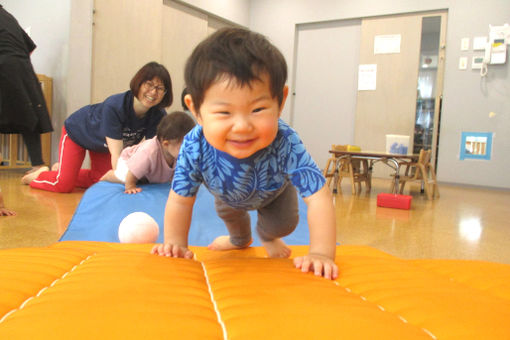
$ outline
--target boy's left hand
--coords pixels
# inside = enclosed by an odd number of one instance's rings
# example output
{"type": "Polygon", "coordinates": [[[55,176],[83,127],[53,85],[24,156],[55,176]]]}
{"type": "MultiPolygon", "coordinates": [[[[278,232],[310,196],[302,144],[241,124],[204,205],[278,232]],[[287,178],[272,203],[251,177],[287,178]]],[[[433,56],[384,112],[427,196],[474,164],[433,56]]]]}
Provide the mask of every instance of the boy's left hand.
{"type": "Polygon", "coordinates": [[[299,269],[303,272],[313,271],[316,276],[322,276],[327,279],[336,279],[338,276],[338,268],[334,261],[328,257],[323,255],[313,254],[309,254],[304,256],[294,258],[294,263],[295,267],[299,269]]]}

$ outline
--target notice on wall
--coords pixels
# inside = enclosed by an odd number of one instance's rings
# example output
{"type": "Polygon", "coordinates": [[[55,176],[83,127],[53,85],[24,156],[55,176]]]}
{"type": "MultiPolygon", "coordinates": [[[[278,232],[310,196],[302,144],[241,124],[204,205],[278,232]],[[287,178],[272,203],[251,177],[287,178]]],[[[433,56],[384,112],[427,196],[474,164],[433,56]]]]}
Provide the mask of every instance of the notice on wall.
{"type": "Polygon", "coordinates": [[[383,54],[400,53],[401,38],[401,34],[396,34],[392,35],[378,35],[374,37],[374,54],[383,54]]]}
{"type": "Polygon", "coordinates": [[[377,64],[365,64],[359,65],[358,78],[358,91],[367,90],[376,90],[376,82],[377,68],[377,64]]]}

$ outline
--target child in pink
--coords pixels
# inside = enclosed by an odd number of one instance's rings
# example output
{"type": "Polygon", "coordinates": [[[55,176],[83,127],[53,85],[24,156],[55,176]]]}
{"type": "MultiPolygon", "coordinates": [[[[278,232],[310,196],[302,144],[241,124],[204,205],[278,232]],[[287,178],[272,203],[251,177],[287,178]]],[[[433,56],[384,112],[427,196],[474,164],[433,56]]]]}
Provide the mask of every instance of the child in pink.
{"type": "Polygon", "coordinates": [[[101,180],[125,184],[125,193],[131,194],[140,192],[142,189],[136,185],[138,181],[145,181],[149,183],[160,183],[171,182],[175,167],[175,162],[184,136],[196,125],[191,117],[183,112],[173,112],[162,118],[157,128],[156,136],[133,146],[125,148],[121,153],[115,170],[108,171],[101,179],[101,180]]]}

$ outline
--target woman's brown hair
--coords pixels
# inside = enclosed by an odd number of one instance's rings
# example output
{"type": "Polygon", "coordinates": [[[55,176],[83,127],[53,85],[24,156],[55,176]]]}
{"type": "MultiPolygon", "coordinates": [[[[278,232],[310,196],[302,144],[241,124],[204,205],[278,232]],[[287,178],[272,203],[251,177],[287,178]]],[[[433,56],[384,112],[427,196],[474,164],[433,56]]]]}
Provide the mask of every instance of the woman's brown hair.
{"type": "Polygon", "coordinates": [[[164,97],[161,101],[156,107],[161,108],[165,108],[171,105],[173,100],[172,84],[170,75],[167,69],[163,65],[156,62],[149,62],[140,69],[134,76],[131,80],[130,84],[130,88],[134,96],[138,98],[140,88],[144,82],[152,80],[155,77],[159,78],[163,83],[166,90],[164,97]]]}

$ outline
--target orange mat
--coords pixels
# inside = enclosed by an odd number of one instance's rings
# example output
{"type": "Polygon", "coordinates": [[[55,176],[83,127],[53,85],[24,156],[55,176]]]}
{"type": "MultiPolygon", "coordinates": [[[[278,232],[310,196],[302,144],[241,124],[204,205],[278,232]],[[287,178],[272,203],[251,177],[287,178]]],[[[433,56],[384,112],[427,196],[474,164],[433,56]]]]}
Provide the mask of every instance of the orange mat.
{"type": "MultiPolygon", "coordinates": [[[[359,246],[338,246],[337,259],[341,276],[334,282],[299,272],[289,259],[266,259],[262,248],[251,248],[242,251],[212,252],[195,246],[196,260],[166,258],[148,254],[151,246],[92,242],[68,241],[45,247],[0,250],[0,339],[148,339],[184,337],[188,339],[458,339],[510,339],[510,266],[488,262],[444,260],[403,260],[369,247],[359,246]]],[[[308,247],[293,246],[293,256],[305,253],[308,247]]]]}

